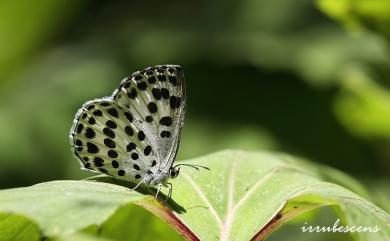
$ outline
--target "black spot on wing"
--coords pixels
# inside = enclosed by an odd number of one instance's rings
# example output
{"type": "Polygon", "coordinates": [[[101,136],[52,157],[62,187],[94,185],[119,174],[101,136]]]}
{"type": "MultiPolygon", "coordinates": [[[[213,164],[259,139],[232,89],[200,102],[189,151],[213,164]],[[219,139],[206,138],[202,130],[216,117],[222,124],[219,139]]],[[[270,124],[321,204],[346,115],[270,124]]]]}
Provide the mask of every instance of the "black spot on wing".
{"type": "Polygon", "coordinates": [[[118,157],[118,153],[114,150],[109,150],[107,153],[108,156],[112,158],[114,158],[118,157]]]}
{"type": "Polygon", "coordinates": [[[144,154],[147,156],[152,152],[152,148],[149,144],[148,146],[146,146],[144,150],[144,154]]]}
{"type": "Polygon", "coordinates": [[[169,76],[168,78],[170,83],[174,86],[177,86],[177,80],[176,76],[169,76]]]}
{"type": "Polygon", "coordinates": [[[158,88],[153,88],[152,91],[153,96],[156,100],[160,100],[162,96],[161,90],[158,88]]]}
{"type": "Polygon", "coordinates": [[[90,153],[97,153],[99,152],[99,148],[94,144],[89,142],[87,142],[87,149],[88,147],[87,151],[90,153]]]}
{"type": "Polygon", "coordinates": [[[112,129],[116,129],[117,128],[117,124],[113,121],[111,120],[110,120],[106,121],[107,128],[108,127],[112,129]]]}
{"type": "Polygon", "coordinates": [[[156,83],[157,80],[156,79],[154,76],[150,76],[149,78],[148,76],[148,80],[149,84],[153,84],[156,83]]]}
{"type": "Polygon", "coordinates": [[[75,141],[75,145],[78,146],[82,146],[82,141],[78,139],[75,141]]]}
{"type": "Polygon", "coordinates": [[[158,75],[157,77],[159,81],[164,82],[167,80],[165,75],[158,75]]]}
{"type": "Polygon", "coordinates": [[[134,119],[131,113],[129,112],[124,112],[124,114],[126,118],[130,123],[133,122],[134,119]]]}
{"type": "Polygon", "coordinates": [[[126,126],[125,129],[126,134],[130,136],[133,136],[134,135],[134,131],[133,130],[130,126],[126,126]]]}
{"type": "Polygon", "coordinates": [[[139,89],[143,91],[147,89],[147,86],[146,82],[142,81],[138,83],[137,84],[138,89],[139,89]]]}
{"type": "Polygon", "coordinates": [[[102,116],[102,111],[100,110],[96,110],[92,113],[96,116],[102,116]]]}
{"type": "Polygon", "coordinates": [[[173,96],[171,96],[170,99],[170,106],[172,109],[179,108],[180,104],[181,101],[179,97],[173,96]]]}
{"type": "Polygon", "coordinates": [[[171,117],[167,116],[161,118],[159,123],[162,125],[169,126],[173,125],[172,124],[172,120],[173,121],[171,117]]]}
{"type": "Polygon", "coordinates": [[[96,122],[96,120],[92,117],[90,117],[88,121],[89,124],[94,125],[96,122]]]}
{"type": "Polygon", "coordinates": [[[112,116],[118,118],[118,112],[116,108],[110,108],[106,111],[112,116]]]}
{"type": "Polygon", "coordinates": [[[142,80],[143,76],[142,78],[142,75],[138,74],[134,76],[134,80],[138,81],[142,80]]]}
{"type": "Polygon", "coordinates": [[[160,137],[163,138],[170,138],[171,134],[171,132],[167,131],[163,131],[160,133],[160,137]]]}
{"type": "Polygon", "coordinates": [[[100,104],[100,105],[106,107],[111,105],[111,104],[107,102],[103,102],[101,103],[100,104]]]}
{"type": "Polygon", "coordinates": [[[95,157],[93,161],[96,167],[102,167],[104,164],[104,160],[103,159],[99,157],[95,157]]]}
{"type": "Polygon", "coordinates": [[[150,123],[153,122],[153,117],[151,116],[146,116],[145,118],[146,122],[150,123]]]}
{"type": "Polygon", "coordinates": [[[162,88],[161,90],[161,94],[164,99],[168,99],[170,94],[168,89],[166,88],[162,88]]]}
{"type": "Polygon", "coordinates": [[[145,139],[145,135],[143,131],[139,131],[138,133],[138,137],[139,141],[143,141],[145,139]]]}
{"type": "Polygon", "coordinates": [[[79,123],[77,127],[77,133],[79,133],[79,135],[82,131],[84,127],[85,126],[81,123],[79,123]]]}
{"type": "Polygon", "coordinates": [[[92,130],[89,126],[86,130],[85,134],[85,138],[86,137],[90,139],[94,138],[96,135],[96,134],[93,130],[93,128],[92,130]]]}
{"type": "Polygon", "coordinates": [[[146,70],[145,73],[147,76],[150,76],[154,74],[154,71],[153,73],[152,68],[146,68],[148,69],[144,69],[146,70]]]}
{"type": "Polygon", "coordinates": [[[118,161],[114,160],[111,162],[111,163],[113,167],[114,168],[118,168],[119,166],[119,165],[118,161]]]}
{"type": "Polygon", "coordinates": [[[132,153],[131,156],[131,157],[133,160],[137,160],[139,157],[140,156],[136,153],[132,153]]]}
{"type": "Polygon", "coordinates": [[[157,110],[157,106],[156,103],[152,102],[150,102],[147,106],[148,110],[152,113],[156,113],[158,109],[157,110]]]}
{"type": "Polygon", "coordinates": [[[137,147],[135,143],[128,143],[126,147],[127,151],[129,152],[133,150],[137,147]]]}
{"type": "Polygon", "coordinates": [[[137,92],[135,88],[132,88],[127,94],[129,98],[134,99],[137,97],[137,92]]]}
{"type": "Polygon", "coordinates": [[[107,136],[113,139],[115,138],[115,135],[114,131],[107,127],[106,127],[103,129],[103,133],[107,136]]]}
{"type": "Polygon", "coordinates": [[[104,141],[104,143],[107,147],[112,148],[116,148],[116,144],[115,143],[112,139],[108,138],[105,138],[104,141]]]}

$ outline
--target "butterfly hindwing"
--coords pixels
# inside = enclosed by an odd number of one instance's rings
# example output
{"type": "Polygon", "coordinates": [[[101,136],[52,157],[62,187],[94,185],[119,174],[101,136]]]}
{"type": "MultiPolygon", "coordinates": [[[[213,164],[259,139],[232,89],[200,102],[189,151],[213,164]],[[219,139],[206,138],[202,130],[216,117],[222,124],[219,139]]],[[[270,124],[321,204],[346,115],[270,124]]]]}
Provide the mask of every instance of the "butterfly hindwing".
{"type": "Polygon", "coordinates": [[[112,96],[87,102],[76,114],[70,137],[75,154],[85,169],[105,173],[121,179],[136,181],[159,170],[167,173],[173,162],[178,148],[181,130],[183,123],[185,108],[185,86],[183,72],[179,66],[165,65],[138,71],[123,80],[112,96]]]}
{"type": "Polygon", "coordinates": [[[149,148],[149,141],[146,136],[143,139],[142,132],[138,131],[137,122],[132,119],[129,113],[112,100],[106,99],[91,101],[84,105],[75,121],[73,138],[75,155],[79,158],[82,163],[84,168],[104,173],[124,179],[131,180],[136,180],[142,178],[145,174],[140,170],[148,170],[152,168],[156,157],[152,150],[145,155],[145,149],[149,148]]]}

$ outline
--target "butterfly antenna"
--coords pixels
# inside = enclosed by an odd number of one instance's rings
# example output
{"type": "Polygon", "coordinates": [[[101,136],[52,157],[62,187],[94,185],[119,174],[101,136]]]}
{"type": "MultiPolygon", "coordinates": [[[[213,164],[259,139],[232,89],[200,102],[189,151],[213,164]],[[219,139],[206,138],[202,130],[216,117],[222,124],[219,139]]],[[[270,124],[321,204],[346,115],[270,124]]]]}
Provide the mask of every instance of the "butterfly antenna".
{"type": "Polygon", "coordinates": [[[192,164],[180,163],[182,164],[178,164],[173,167],[174,168],[178,167],[179,166],[186,166],[191,167],[199,171],[201,167],[202,168],[208,170],[210,170],[208,167],[200,165],[192,164]]]}

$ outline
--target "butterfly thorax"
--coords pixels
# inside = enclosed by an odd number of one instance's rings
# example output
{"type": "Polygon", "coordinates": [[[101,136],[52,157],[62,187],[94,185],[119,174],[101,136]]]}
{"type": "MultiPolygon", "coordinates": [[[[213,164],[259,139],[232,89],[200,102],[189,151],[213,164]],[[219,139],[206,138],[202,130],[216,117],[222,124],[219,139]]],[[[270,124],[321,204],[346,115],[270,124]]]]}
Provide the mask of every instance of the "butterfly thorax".
{"type": "Polygon", "coordinates": [[[171,178],[175,178],[178,176],[179,172],[179,170],[181,169],[172,167],[167,171],[169,172],[165,172],[161,170],[159,170],[155,173],[147,174],[147,176],[145,178],[145,183],[148,185],[154,186],[160,184],[161,184],[165,185],[168,179],[171,178]]]}
{"type": "Polygon", "coordinates": [[[153,186],[157,185],[161,183],[161,184],[165,184],[167,180],[169,177],[169,173],[161,172],[163,171],[159,170],[155,173],[149,174],[146,175],[145,179],[145,183],[148,185],[153,186]]]}

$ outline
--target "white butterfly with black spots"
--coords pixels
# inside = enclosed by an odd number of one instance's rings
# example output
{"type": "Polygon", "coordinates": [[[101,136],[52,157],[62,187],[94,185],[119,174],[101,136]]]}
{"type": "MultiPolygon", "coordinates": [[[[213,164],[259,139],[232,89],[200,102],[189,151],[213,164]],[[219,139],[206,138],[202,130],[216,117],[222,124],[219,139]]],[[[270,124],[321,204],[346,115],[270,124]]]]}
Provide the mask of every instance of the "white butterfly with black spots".
{"type": "MultiPolygon", "coordinates": [[[[157,65],[134,73],[129,77],[122,80],[118,88],[110,96],[86,102],[77,112],[70,133],[71,144],[75,155],[79,160],[83,169],[107,174],[117,178],[139,183],[135,188],[142,184],[149,186],[158,186],[158,192],[163,185],[170,187],[168,196],[170,196],[172,187],[166,180],[176,177],[179,173],[179,165],[173,166],[180,140],[186,105],[186,90],[183,69],[177,65],[157,65]]],[[[192,166],[197,169],[197,165],[192,166]]]]}

